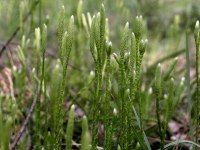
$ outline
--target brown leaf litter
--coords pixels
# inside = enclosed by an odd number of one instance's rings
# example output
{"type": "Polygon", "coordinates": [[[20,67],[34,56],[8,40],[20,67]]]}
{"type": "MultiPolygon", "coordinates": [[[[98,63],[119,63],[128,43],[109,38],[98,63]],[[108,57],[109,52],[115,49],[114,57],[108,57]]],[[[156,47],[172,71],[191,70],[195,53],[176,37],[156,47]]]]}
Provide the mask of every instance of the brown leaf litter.
{"type": "Polygon", "coordinates": [[[12,73],[11,69],[8,68],[4,66],[0,65],[0,91],[3,96],[9,96],[14,97],[13,83],[12,80],[12,73]]]}

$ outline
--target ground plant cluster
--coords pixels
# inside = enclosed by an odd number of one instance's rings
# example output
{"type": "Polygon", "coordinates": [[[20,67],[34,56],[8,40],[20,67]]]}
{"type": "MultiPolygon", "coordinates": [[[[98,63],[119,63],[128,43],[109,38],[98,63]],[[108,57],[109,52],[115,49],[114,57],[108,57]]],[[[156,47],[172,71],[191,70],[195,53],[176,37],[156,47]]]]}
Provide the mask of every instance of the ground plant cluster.
{"type": "Polygon", "coordinates": [[[0,150],[33,150],[48,149],[85,150],[162,150],[166,149],[177,150],[200,150],[200,82],[199,73],[200,27],[199,23],[200,15],[200,0],[171,0],[167,1],[161,0],[59,0],[52,1],[48,0],[0,0],[0,114],[0,150]]]}

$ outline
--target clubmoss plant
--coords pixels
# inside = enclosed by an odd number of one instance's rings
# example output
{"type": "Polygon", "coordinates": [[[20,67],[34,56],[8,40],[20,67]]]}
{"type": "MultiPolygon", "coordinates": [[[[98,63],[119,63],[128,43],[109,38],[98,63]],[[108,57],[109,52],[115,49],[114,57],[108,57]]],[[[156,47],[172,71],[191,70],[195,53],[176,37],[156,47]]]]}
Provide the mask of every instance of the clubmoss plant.
{"type": "Polygon", "coordinates": [[[144,32],[144,22],[142,16],[137,16],[134,22],[133,27],[133,31],[135,35],[137,40],[141,40],[142,36],[144,32]]]}
{"type": "MultiPolygon", "coordinates": [[[[131,117],[132,111],[132,107],[130,106],[134,105],[134,103],[136,92],[138,88],[139,83],[140,71],[141,66],[142,62],[143,55],[145,51],[148,40],[141,40],[142,36],[144,32],[144,23],[141,15],[140,17],[137,16],[134,22],[133,27],[133,32],[131,38],[131,43],[130,62],[130,73],[129,77],[130,87],[130,93],[129,118],[130,119],[129,122],[133,122],[133,120],[131,117]]],[[[133,135],[129,135],[129,143],[133,138],[134,137],[133,133],[130,132],[128,133],[133,135]]],[[[129,131],[131,131],[132,127],[132,125],[129,125],[129,131]]]]}
{"type": "MultiPolygon", "coordinates": [[[[47,27],[45,23],[43,26],[42,34],[42,38],[41,40],[42,44],[41,47],[42,55],[41,53],[42,57],[42,62],[41,71],[40,75],[41,73],[40,84],[40,89],[41,95],[43,92],[44,102],[44,113],[45,111],[44,117],[45,123],[48,124],[48,106],[47,108],[48,104],[47,99],[46,82],[46,76],[47,76],[46,72],[46,68],[45,57],[47,46],[47,27]]],[[[47,125],[44,129],[44,140],[45,146],[47,145],[46,142],[48,142],[48,127],[47,125]]]]}
{"type": "Polygon", "coordinates": [[[59,96],[58,100],[59,102],[57,106],[58,108],[57,107],[58,112],[56,116],[58,120],[57,121],[57,125],[56,129],[57,131],[57,135],[56,140],[57,138],[57,144],[60,145],[61,143],[61,142],[63,131],[62,132],[63,119],[65,112],[63,106],[64,100],[64,96],[66,81],[67,66],[68,66],[70,54],[71,53],[74,36],[74,18],[75,17],[71,16],[68,27],[68,32],[65,32],[63,36],[62,43],[61,43],[62,45],[60,51],[61,51],[60,54],[61,54],[60,59],[62,66],[62,80],[60,84],[59,92],[59,96]]]}
{"type": "Polygon", "coordinates": [[[20,61],[22,65],[21,69],[16,75],[17,78],[21,80],[20,81],[16,81],[17,85],[19,85],[19,89],[18,104],[19,108],[23,110],[23,108],[24,100],[23,102],[24,97],[24,93],[25,85],[26,77],[28,73],[27,72],[27,62],[26,57],[27,51],[30,41],[28,38],[27,40],[25,36],[23,36],[21,42],[21,46],[18,46],[17,49],[17,54],[20,61]]]}
{"type": "Polygon", "coordinates": [[[111,70],[110,61],[111,51],[112,43],[110,42],[107,47],[107,51],[105,52],[107,52],[106,65],[106,80],[105,78],[106,86],[106,93],[104,102],[105,118],[105,122],[104,120],[105,126],[105,133],[104,133],[105,135],[104,142],[105,140],[104,144],[106,149],[111,150],[112,137],[111,130],[112,130],[111,127],[111,123],[109,118],[110,110],[110,101],[111,89],[110,74],[111,70]]]}
{"type": "MultiPolygon", "coordinates": [[[[102,4],[99,11],[92,18],[90,12],[84,13],[83,9],[88,7],[92,0],[85,1],[81,0],[77,1],[69,0],[67,5],[62,7],[59,14],[57,32],[54,27],[54,19],[44,18],[43,12],[48,13],[47,17],[52,15],[55,2],[47,2],[47,0],[39,0],[27,2],[23,0],[19,1],[14,1],[10,0],[11,6],[8,7],[12,13],[6,14],[11,20],[15,12],[14,7],[17,6],[17,12],[19,12],[19,20],[16,32],[13,35],[3,47],[4,51],[9,48],[13,37],[19,32],[21,40],[21,44],[17,49],[17,55],[20,61],[20,67],[16,66],[13,70],[14,78],[13,77],[14,89],[17,89],[16,99],[8,97],[0,97],[0,149],[24,149],[31,138],[31,148],[36,149],[65,149],[70,150],[75,147],[84,150],[91,150],[101,149],[110,150],[114,149],[123,150],[151,150],[154,144],[149,142],[147,136],[151,136],[152,130],[147,129],[148,125],[148,121],[158,123],[158,133],[160,137],[160,149],[163,150],[182,143],[188,143],[200,147],[196,143],[185,140],[179,140],[166,144],[168,123],[171,120],[184,92],[184,78],[179,82],[179,77],[175,69],[184,74],[184,70],[175,67],[178,61],[176,57],[184,53],[186,50],[179,50],[162,58],[157,60],[150,66],[146,65],[142,66],[144,59],[144,54],[147,49],[153,49],[152,45],[160,44],[160,41],[156,39],[157,44],[153,44],[155,37],[153,37],[149,46],[147,44],[145,29],[145,20],[141,15],[133,19],[129,17],[130,13],[123,0],[116,0],[117,12],[113,15],[113,9],[109,10],[109,16],[112,20],[107,19],[104,5],[102,4]],[[130,18],[129,23],[123,28],[120,24],[116,24],[115,20],[119,20],[125,23],[127,18],[130,18]],[[153,110],[154,104],[155,99],[156,107],[156,118],[150,118],[153,110]],[[30,32],[26,35],[26,20],[30,20],[30,32]],[[169,66],[161,69],[160,63],[164,63],[166,61],[170,61],[169,66]],[[22,123],[28,115],[31,118],[24,127],[22,123]],[[52,42],[53,37],[58,31],[58,42],[52,42]],[[20,136],[15,136],[16,132],[21,125],[24,129],[20,131],[20,136]],[[89,48],[94,64],[91,64],[88,54],[89,48]],[[32,110],[32,115],[28,109],[31,104],[35,104],[32,110]],[[72,13],[76,16],[67,20],[67,16],[72,13]],[[28,38],[33,39],[33,46],[29,45],[30,41],[28,38]],[[26,15],[27,5],[30,6],[30,10],[26,15]],[[58,59],[56,58],[57,46],[59,51],[58,59]],[[47,37],[47,26],[49,22],[48,30],[50,31],[47,37]],[[68,66],[70,66],[70,73],[68,76],[68,66]],[[112,32],[109,31],[109,24],[112,28],[112,32]],[[153,72],[156,67],[156,72],[155,77],[153,72]],[[79,133],[74,135],[74,129],[79,133]],[[38,27],[34,31],[35,23],[38,27]],[[113,39],[113,45],[109,41],[113,39]],[[47,40],[49,48],[47,52],[47,40]],[[82,121],[82,133],[80,126],[82,121]],[[44,10],[49,7],[51,10],[44,10]],[[118,33],[122,38],[118,38],[118,33]],[[33,53],[33,57],[28,56],[33,53]],[[42,26],[43,22],[47,24],[42,26]],[[35,7],[37,3],[39,7],[35,7]],[[33,112],[34,107],[36,111],[33,112]]],[[[199,122],[199,65],[200,31],[198,20],[195,27],[194,35],[196,47],[196,79],[193,83],[197,84],[195,91],[195,110],[194,121],[196,129],[196,142],[198,142],[199,122]]],[[[161,33],[163,41],[161,43],[166,41],[166,37],[171,36],[167,41],[171,40],[170,49],[175,48],[173,43],[177,44],[179,40],[178,36],[181,29],[179,17],[175,17],[174,26],[172,24],[171,35],[166,34],[168,31],[161,33]]],[[[187,79],[188,98],[190,101],[193,87],[190,81],[190,74],[188,36],[186,40],[187,70],[187,79]]],[[[147,25],[151,30],[151,24],[147,18],[147,25]]],[[[105,1],[109,6],[114,5],[109,1],[105,1]]],[[[16,63],[10,58],[11,65],[16,63]]],[[[138,2],[135,6],[140,6],[142,2],[138,2]]],[[[1,5],[0,9],[5,9],[1,5]]],[[[13,53],[8,52],[9,56],[13,53]]],[[[100,1],[94,4],[98,5],[100,1]]],[[[146,11],[142,14],[146,15],[146,11]]]]}
{"type": "Polygon", "coordinates": [[[138,51],[136,51],[136,59],[137,57],[136,61],[137,59],[136,64],[136,69],[134,81],[134,87],[132,93],[133,94],[132,97],[134,98],[135,93],[136,95],[136,90],[138,86],[139,80],[140,71],[143,57],[144,53],[145,52],[148,41],[147,39],[145,40],[141,40],[139,44],[140,49],[139,47],[138,51]]]}
{"type": "MultiPolygon", "coordinates": [[[[129,80],[129,87],[131,95],[131,97],[130,95],[131,99],[133,99],[132,95],[133,96],[132,92],[133,94],[132,90],[133,92],[134,82],[133,84],[134,80],[135,72],[136,56],[136,51],[137,53],[136,44],[136,40],[135,35],[132,31],[131,38],[131,43],[130,58],[130,65],[129,80]]],[[[130,132],[128,132],[128,138],[130,144],[132,140],[131,131],[132,127],[131,123],[129,123],[129,127],[128,128],[130,132]]],[[[129,110],[129,122],[132,122],[133,121],[131,117],[132,111],[132,109],[130,103],[127,105],[130,107],[129,110]]]]}
{"type": "MultiPolygon", "coordinates": [[[[142,40],[137,44],[136,45],[136,52],[135,71],[133,72],[134,80],[132,86],[131,84],[132,88],[130,92],[130,101],[131,105],[129,106],[133,106],[134,104],[135,97],[137,92],[138,87],[139,89],[139,85],[140,73],[141,67],[143,56],[147,46],[148,40],[146,39],[147,40],[142,40]],[[139,46],[137,49],[137,45],[139,46]]],[[[136,40],[136,44],[137,42],[139,40],[136,40]]],[[[133,133],[131,137],[133,138],[133,133]]],[[[129,109],[132,110],[132,108],[129,109]]],[[[133,59],[135,58],[130,58],[133,59]]],[[[130,118],[131,120],[131,115],[130,118]]]]}
{"type": "Polygon", "coordinates": [[[56,142],[55,141],[55,139],[57,134],[56,134],[58,129],[57,128],[57,122],[58,120],[57,115],[59,111],[58,108],[59,110],[58,104],[59,106],[59,102],[57,98],[59,97],[59,93],[57,92],[55,92],[55,90],[58,91],[60,90],[60,86],[59,88],[60,82],[58,81],[61,81],[62,77],[62,66],[60,60],[58,59],[56,63],[55,68],[52,72],[51,80],[50,93],[50,113],[51,117],[50,120],[51,124],[50,125],[51,132],[50,139],[50,143],[56,142]]]}
{"type": "Polygon", "coordinates": [[[175,94],[175,99],[173,103],[174,108],[175,110],[175,108],[178,104],[180,101],[182,93],[182,91],[184,91],[185,77],[183,77],[182,76],[181,81],[178,86],[177,89],[176,96],[175,94]]]}
{"type": "Polygon", "coordinates": [[[25,40],[25,36],[23,36],[22,39],[22,41],[25,41],[23,42],[21,43],[23,43],[22,46],[23,47],[18,46],[17,51],[18,56],[24,68],[26,68],[26,61],[24,51],[26,51],[27,47],[29,44],[30,40],[28,39],[26,42],[25,40]]]}
{"type": "MultiPolygon", "coordinates": [[[[59,20],[58,29],[58,35],[59,49],[61,49],[62,45],[63,36],[64,32],[65,21],[66,17],[65,12],[66,14],[65,8],[63,5],[62,8],[60,12],[59,20]]],[[[62,51],[58,51],[60,52],[60,58],[62,63],[63,63],[62,56],[63,56],[62,51]]]]}
{"type": "Polygon", "coordinates": [[[101,69],[100,64],[101,61],[99,45],[97,41],[100,41],[97,39],[99,36],[99,32],[96,32],[97,29],[101,30],[97,27],[96,28],[96,24],[100,24],[98,23],[100,16],[100,14],[98,15],[94,17],[93,18],[91,29],[92,33],[91,32],[91,36],[90,40],[92,37],[95,38],[90,41],[90,50],[93,56],[93,57],[95,64],[95,81],[96,87],[95,96],[93,104],[93,113],[94,111],[93,117],[94,121],[92,129],[92,149],[93,149],[97,146],[98,122],[99,110],[97,109],[99,105],[97,104],[100,103],[100,94],[99,94],[101,86],[101,78],[103,78],[99,76],[101,76],[101,69]],[[96,45],[97,51],[97,56],[94,56],[95,45],[96,45]]]}
{"type": "Polygon", "coordinates": [[[74,117],[75,113],[74,115],[75,111],[75,107],[73,104],[70,109],[69,116],[68,124],[67,125],[66,140],[66,148],[67,150],[71,150],[72,148],[72,139],[74,127],[74,117]]]}
{"type": "Polygon", "coordinates": [[[130,84],[130,88],[132,89],[133,82],[132,75],[133,77],[133,73],[135,70],[136,55],[137,50],[136,47],[136,40],[135,35],[132,31],[131,38],[131,44],[130,59],[130,72],[129,76],[130,84]]]}
{"type": "Polygon", "coordinates": [[[151,110],[151,107],[149,106],[152,106],[152,92],[153,94],[152,88],[149,88],[148,92],[146,94],[145,92],[145,96],[144,94],[145,98],[142,102],[141,107],[142,110],[141,110],[143,113],[143,115],[142,115],[144,119],[145,119],[149,118],[151,113],[150,114],[151,110]]]}
{"type": "Polygon", "coordinates": [[[42,94],[42,89],[45,89],[43,87],[45,80],[45,56],[47,45],[47,27],[44,23],[43,27],[42,38],[41,40],[42,42],[41,48],[42,54],[41,53],[42,57],[42,62],[41,71],[40,75],[41,73],[40,84],[40,91],[42,94]]]}
{"type": "Polygon", "coordinates": [[[95,148],[97,145],[97,135],[99,120],[100,111],[98,109],[99,106],[102,101],[102,75],[103,63],[103,59],[105,44],[104,46],[105,40],[105,11],[104,4],[103,6],[102,4],[100,13],[93,17],[91,26],[90,39],[90,50],[95,63],[95,81],[96,87],[95,96],[92,108],[93,112],[93,120],[94,120],[92,128],[92,149],[96,149],[95,148]],[[95,49],[97,50],[97,54],[95,54],[95,49]]]}
{"type": "MultiPolygon", "coordinates": [[[[130,63],[131,69],[128,74],[128,77],[131,90],[132,89],[130,94],[132,95],[131,104],[128,104],[126,91],[127,87],[125,62],[129,61],[129,56],[128,52],[125,56],[125,51],[128,47],[129,35],[129,27],[128,22],[125,27],[121,42],[120,57],[118,57],[115,53],[114,57],[118,64],[119,65],[118,94],[120,100],[117,102],[121,113],[119,114],[120,126],[121,129],[120,134],[120,146],[126,149],[129,146],[128,137],[131,142],[132,140],[130,136],[127,135],[132,132],[128,132],[133,130],[131,123],[133,120],[128,121],[130,116],[131,119],[132,108],[126,109],[132,104],[135,97],[136,91],[138,87],[138,83],[140,74],[140,69],[142,61],[143,55],[145,51],[147,43],[147,40],[143,41],[141,38],[143,31],[137,32],[137,36],[138,40],[137,41],[133,32],[131,39],[131,54],[130,63]],[[133,78],[134,68],[137,72],[135,78],[133,78]]],[[[100,94],[101,96],[102,77],[104,70],[103,54],[103,50],[102,48],[103,44],[102,39],[105,39],[105,11],[103,5],[100,13],[93,17],[91,25],[90,36],[90,50],[95,63],[95,71],[96,93],[96,97],[94,103],[93,112],[95,112],[96,106],[98,106],[96,101],[100,98],[101,99],[100,94]]],[[[94,129],[93,131],[93,143],[95,140],[94,136],[98,136],[97,135],[94,129]]],[[[138,18],[138,23],[142,23],[142,17],[138,18]]],[[[108,79],[106,76],[106,86],[108,83],[108,79]]],[[[105,129],[106,133],[109,129],[105,129]]],[[[108,60],[105,62],[108,63],[108,60]]],[[[106,122],[105,120],[105,124],[107,124],[106,122]]],[[[107,70],[106,73],[107,75],[107,70]]],[[[96,128],[97,130],[97,125],[96,128]]]]}
{"type": "Polygon", "coordinates": [[[105,29],[105,37],[106,41],[109,41],[110,40],[110,36],[109,25],[108,18],[106,18],[105,29]]]}
{"type": "Polygon", "coordinates": [[[83,26],[85,29],[88,37],[90,36],[89,33],[90,35],[89,30],[90,26],[88,25],[85,14],[82,14],[82,22],[83,26]]]}
{"type": "Polygon", "coordinates": [[[87,11],[87,16],[89,27],[91,27],[92,22],[92,18],[90,13],[88,12],[87,11]]]}
{"type": "MultiPolygon", "coordinates": [[[[44,88],[45,82],[45,55],[47,44],[46,46],[47,42],[46,43],[47,39],[47,27],[45,24],[43,27],[41,43],[41,52],[42,58],[41,65],[43,65],[39,67],[40,71],[39,69],[40,80],[39,95],[40,98],[43,93],[44,93],[44,100],[46,103],[46,91],[42,90],[44,89],[46,90],[45,86],[44,88]]],[[[42,119],[41,112],[41,101],[37,101],[37,109],[36,114],[37,112],[36,121],[36,126],[37,138],[36,138],[38,146],[37,144],[38,148],[39,147],[41,146],[40,141],[41,128],[42,124],[41,126],[41,122],[40,120],[42,119]]],[[[47,131],[47,129],[44,130],[47,131]]],[[[40,55],[39,58],[40,60],[40,55]]],[[[46,119],[45,121],[47,121],[46,119]]]]}
{"type": "Polygon", "coordinates": [[[120,125],[121,129],[120,134],[120,143],[123,148],[127,149],[127,115],[128,110],[127,107],[127,100],[125,98],[125,91],[126,85],[124,84],[125,82],[125,72],[124,59],[125,51],[127,48],[128,39],[129,29],[129,23],[126,23],[123,34],[121,42],[120,52],[119,65],[119,76],[118,85],[119,89],[118,94],[120,101],[119,107],[120,109],[120,125]]]}
{"type": "Polygon", "coordinates": [[[120,144],[119,146],[118,144],[117,150],[121,150],[120,144]]]}
{"type": "Polygon", "coordinates": [[[177,62],[177,58],[174,59],[174,60],[169,66],[162,78],[161,66],[159,63],[156,70],[155,80],[154,91],[156,98],[156,114],[158,125],[161,142],[161,150],[165,149],[164,148],[164,142],[166,134],[166,132],[169,120],[171,119],[172,112],[174,109],[174,101],[175,97],[174,92],[174,79],[172,78],[170,79],[169,84],[169,89],[167,95],[164,90],[167,82],[173,69],[174,69],[175,65],[177,62]],[[164,99],[165,106],[164,104],[164,110],[163,119],[161,119],[161,101],[164,99]]]}
{"type": "Polygon", "coordinates": [[[82,120],[82,128],[81,143],[81,150],[89,150],[90,148],[90,137],[88,129],[88,123],[87,118],[85,115],[82,120]]]}

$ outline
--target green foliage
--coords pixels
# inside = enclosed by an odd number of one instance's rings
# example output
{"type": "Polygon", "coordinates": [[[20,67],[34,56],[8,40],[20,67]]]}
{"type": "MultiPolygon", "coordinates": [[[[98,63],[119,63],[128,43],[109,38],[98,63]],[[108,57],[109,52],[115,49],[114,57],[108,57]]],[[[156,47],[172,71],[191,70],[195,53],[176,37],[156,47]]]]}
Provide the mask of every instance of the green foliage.
{"type": "Polygon", "coordinates": [[[110,57],[111,53],[112,43],[110,43],[112,42],[108,43],[107,48],[107,52],[106,50],[107,55],[106,62],[106,80],[105,78],[106,86],[106,92],[104,100],[104,104],[103,108],[104,106],[105,118],[104,122],[105,124],[105,140],[104,144],[106,149],[110,150],[111,149],[112,137],[112,133],[111,133],[112,131],[111,122],[109,118],[110,110],[110,98],[111,90],[110,73],[111,68],[110,63],[110,57]]]}
{"type": "Polygon", "coordinates": [[[62,127],[63,123],[63,119],[65,112],[63,106],[64,100],[64,96],[66,81],[66,76],[69,59],[70,53],[71,53],[74,34],[74,18],[75,17],[71,16],[68,27],[68,31],[64,33],[62,41],[62,45],[60,50],[61,52],[61,58],[60,60],[62,64],[62,79],[59,86],[59,93],[58,102],[59,100],[57,107],[56,105],[58,111],[56,115],[56,128],[55,132],[57,132],[56,141],[57,143],[55,144],[61,145],[62,136],[63,134],[62,127]]]}
{"type": "MultiPolygon", "coordinates": [[[[65,15],[66,11],[65,13],[65,8],[63,5],[62,8],[60,12],[59,22],[58,27],[58,35],[59,45],[59,49],[61,49],[63,37],[64,32],[65,20],[65,15]]],[[[60,51],[60,57],[62,57],[63,53],[62,55],[62,51],[60,51]]]]}
{"type": "MultiPolygon", "coordinates": [[[[155,49],[165,48],[166,39],[170,41],[170,49],[183,48],[180,38],[182,34],[179,32],[184,29],[181,26],[181,15],[173,16],[174,21],[169,30],[156,36],[152,33],[150,24],[148,18],[140,16],[134,18],[129,14],[133,14],[128,1],[118,0],[115,5],[111,3],[114,1],[104,1],[105,3],[101,5],[97,2],[100,8],[100,12],[83,12],[90,8],[86,5],[94,1],[69,1],[68,3],[58,2],[58,9],[56,4],[47,0],[39,0],[35,2],[22,1],[9,3],[9,7],[13,8],[16,4],[19,14],[18,29],[20,33],[19,39],[21,40],[20,46],[17,46],[17,56],[20,62],[18,67],[12,59],[8,62],[13,65],[14,83],[14,88],[18,91],[16,95],[12,94],[9,98],[1,94],[0,103],[0,149],[4,150],[9,149],[12,143],[11,136],[19,133],[23,135],[15,148],[25,149],[30,137],[33,149],[65,149],[69,150],[75,147],[85,150],[105,149],[110,150],[114,149],[123,150],[135,149],[149,150],[154,149],[153,144],[148,138],[154,129],[148,129],[149,123],[156,122],[158,131],[153,131],[159,135],[160,143],[160,149],[162,150],[180,143],[188,143],[198,147],[199,117],[199,64],[200,32],[199,23],[197,20],[194,32],[194,36],[196,48],[196,73],[195,88],[190,81],[190,71],[189,48],[186,44],[186,53],[187,57],[186,62],[187,76],[184,78],[185,69],[179,68],[178,59],[174,57],[180,56],[181,60],[185,49],[181,49],[169,54],[163,50],[161,54],[167,54],[159,59],[152,60],[151,52],[153,54],[155,49]],[[184,89],[185,79],[187,84],[187,97],[189,101],[195,95],[195,101],[193,107],[195,108],[194,123],[196,128],[195,143],[191,141],[175,141],[170,143],[166,143],[168,126],[168,122],[174,117],[177,112],[183,96],[185,97],[184,89]],[[34,87],[38,87],[39,92],[34,111],[32,112],[30,121],[26,127],[27,132],[20,133],[19,128],[26,117],[30,115],[27,110],[31,104],[35,96],[34,87]],[[30,22],[27,27],[26,15],[27,9],[26,5],[31,8],[28,17],[30,22]],[[105,8],[112,5],[111,10],[105,8]],[[25,97],[28,90],[30,96],[25,97]],[[150,34],[148,33],[146,28],[150,29],[150,34]],[[61,13],[56,14],[59,8],[61,13]],[[126,19],[130,20],[125,25],[126,19]],[[53,39],[57,34],[57,40],[53,39]],[[167,67],[165,61],[169,61],[167,67]],[[26,32],[29,27],[30,32],[26,32]],[[145,39],[149,36],[149,40],[145,39]],[[195,90],[194,94],[192,88],[195,90]]],[[[140,10],[136,14],[145,6],[145,1],[136,1],[133,6],[140,10]]],[[[154,6],[156,10],[161,4],[156,2],[154,6]]],[[[150,11],[148,7],[143,14],[150,11]]],[[[0,4],[0,11],[4,8],[0,4]]],[[[185,43],[188,44],[188,36],[185,43]]],[[[160,55],[156,51],[156,56],[160,55]]],[[[153,9],[150,13],[154,14],[153,9]]],[[[187,112],[190,114],[191,110],[187,112]]]]}

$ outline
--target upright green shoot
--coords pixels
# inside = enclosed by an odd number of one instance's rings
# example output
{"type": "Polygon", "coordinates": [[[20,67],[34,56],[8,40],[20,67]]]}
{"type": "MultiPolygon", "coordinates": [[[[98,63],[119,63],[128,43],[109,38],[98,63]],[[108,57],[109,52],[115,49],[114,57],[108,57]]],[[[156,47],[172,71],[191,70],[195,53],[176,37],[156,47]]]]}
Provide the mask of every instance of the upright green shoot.
{"type": "MultiPolygon", "coordinates": [[[[39,98],[40,98],[43,93],[46,94],[46,88],[44,87],[45,83],[44,85],[45,71],[45,56],[47,41],[47,26],[45,25],[44,24],[43,29],[41,43],[41,49],[42,60],[41,65],[43,66],[37,66],[39,67],[39,71],[37,72],[40,72],[40,77],[39,98]]],[[[36,139],[37,143],[36,147],[40,147],[41,145],[40,141],[41,135],[40,137],[41,131],[41,117],[42,119],[41,110],[41,102],[39,99],[37,102],[36,121],[36,129],[37,135],[35,139],[36,139]]],[[[40,37],[37,34],[39,34],[38,32],[36,35],[36,37],[40,37]]],[[[37,42],[36,44],[39,44],[39,42],[35,41],[37,42]]],[[[40,56],[38,56],[38,59],[40,59],[40,56]]],[[[44,95],[44,98],[46,98],[46,95],[44,95]]],[[[36,46],[39,47],[40,47],[39,45],[36,46]]],[[[38,53],[40,54],[40,50],[38,53]]],[[[44,130],[47,131],[47,130],[48,129],[44,130]]],[[[44,118],[46,119],[48,118],[44,118]]],[[[48,120],[44,120],[46,121],[48,120]]],[[[46,100],[45,101],[46,103],[46,100]]]]}
{"type": "MultiPolygon", "coordinates": [[[[46,70],[45,57],[47,46],[47,27],[44,23],[43,27],[42,36],[41,42],[42,42],[41,48],[42,54],[42,63],[41,72],[40,87],[40,92],[43,93],[45,110],[45,113],[44,117],[45,123],[48,124],[48,112],[47,105],[48,107],[47,100],[46,85],[46,70]]],[[[48,141],[47,136],[48,138],[48,126],[46,125],[44,131],[44,140],[45,138],[44,143],[45,143],[44,145],[46,146],[48,141]]]]}
{"type": "Polygon", "coordinates": [[[191,121],[191,115],[193,114],[191,114],[193,102],[192,101],[191,89],[190,82],[190,58],[189,43],[189,30],[186,30],[185,38],[186,42],[185,54],[187,55],[185,55],[186,59],[186,76],[185,74],[186,78],[185,77],[186,81],[186,85],[188,104],[189,106],[187,112],[189,115],[189,124],[190,134],[191,138],[193,134],[193,129],[191,121]]]}
{"type": "Polygon", "coordinates": [[[161,150],[164,150],[164,144],[162,130],[162,125],[160,115],[160,104],[162,92],[161,87],[161,66],[162,65],[158,64],[156,69],[155,82],[155,86],[156,102],[156,116],[157,118],[159,131],[161,140],[161,150]]]}
{"type": "Polygon", "coordinates": [[[72,148],[72,139],[74,127],[74,119],[75,107],[76,106],[72,105],[69,113],[69,118],[67,126],[66,141],[66,148],[67,150],[71,150],[72,148]]]}
{"type": "Polygon", "coordinates": [[[129,23],[127,22],[124,28],[124,30],[121,41],[120,51],[119,68],[119,74],[118,85],[119,89],[118,93],[120,104],[120,108],[119,108],[121,112],[120,119],[120,125],[121,129],[120,134],[120,146],[126,149],[127,147],[127,113],[128,111],[127,106],[127,100],[125,98],[125,92],[126,88],[125,81],[125,68],[124,64],[125,60],[124,61],[125,53],[125,49],[126,51],[128,46],[129,28],[129,23]]]}
{"type": "Polygon", "coordinates": [[[104,46],[105,40],[105,9],[103,4],[101,7],[101,12],[99,13],[94,17],[93,16],[92,22],[90,36],[90,50],[92,54],[95,64],[95,79],[96,87],[95,96],[92,108],[93,112],[93,118],[94,120],[92,128],[92,149],[95,149],[97,145],[98,141],[97,143],[98,136],[97,138],[98,132],[98,128],[100,111],[98,109],[102,101],[102,79],[103,59],[105,44],[104,46]],[[96,45],[97,53],[96,57],[94,52],[95,50],[95,45],[96,45]]]}
{"type": "Polygon", "coordinates": [[[106,86],[106,92],[104,105],[105,115],[105,121],[104,119],[105,127],[105,136],[104,141],[105,141],[104,143],[105,147],[107,150],[111,150],[112,137],[111,130],[112,130],[111,128],[110,115],[110,98],[111,90],[110,73],[111,68],[110,65],[110,59],[112,43],[110,42],[107,47],[107,51],[105,52],[107,52],[106,65],[106,80],[105,78],[106,86]]]}
{"type": "Polygon", "coordinates": [[[82,122],[82,128],[81,143],[81,150],[90,150],[90,138],[88,128],[88,123],[87,118],[88,117],[84,116],[82,122]]]}
{"type": "Polygon", "coordinates": [[[199,56],[200,40],[200,32],[199,21],[197,21],[195,27],[194,34],[196,49],[196,67],[195,65],[196,71],[196,116],[195,114],[196,122],[196,133],[195,135],[196,143],[198,143],[199,125],[199,103],[200,105],[199,99],[200,101],[199,96],[200,96],[199,93],[200,88],[199,79],[199,56]]]}
{"type": "MultiPolygon", "coordinates": [[[[58,29],[58,36],[59,48],[60,50],[62,46],[63,34],[64,34],[65,20],[66,14],[65,16],[66,11],[65,13],[65,8],[63,5],[62,8],[60,12],[59,20],[58,29]]],[[[59,51],[60,53],[61,62],[63,63],[63,61],[62,58],[63,60],[62,55],[63,57],[62,51],[59,51]]]]}
{"type": "Polygon", "coordinates": [[[61,143],[63,131],[62,124],[63,126],[63,119],[65,112],[64,108],[63,107],[64,101],[64,97],[66,82],[66,77],[67,69],[69,61],[70,55],[71,52],[74,39],[74,18],[75,17],[71,16],[68,27],[68,32],[65,32],[63,36],[61,49],[59,50],[61,51],[60,54],[61,54],[60,59],[62,66],[62,80],[60,84],[58,101],[57,111],[58,109],[57,115],[56,115],[58,120],[57,121],[57,128],[56,126],[57,134],[56,141],[59,146],[61,143]]]}

